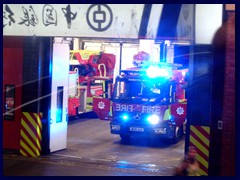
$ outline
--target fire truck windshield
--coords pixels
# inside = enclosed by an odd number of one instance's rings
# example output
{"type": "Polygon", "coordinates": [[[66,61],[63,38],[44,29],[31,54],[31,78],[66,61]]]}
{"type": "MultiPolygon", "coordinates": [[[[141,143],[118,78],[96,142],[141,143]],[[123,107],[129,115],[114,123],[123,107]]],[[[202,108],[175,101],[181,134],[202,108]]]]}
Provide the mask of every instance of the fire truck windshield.
{"type": "Polygon", "coordinates": [[[125,101],[140,103],[168,103],[170,99],[172,87],[171,86],[168,82],[153,81],[152,81],[145,79],[146,80],[140,79],[135,78],[137,79],[132,78],[134,79],[118,79],[115,83],[113,98],[113,101],[120,101],[127,102],[125,101]]]}

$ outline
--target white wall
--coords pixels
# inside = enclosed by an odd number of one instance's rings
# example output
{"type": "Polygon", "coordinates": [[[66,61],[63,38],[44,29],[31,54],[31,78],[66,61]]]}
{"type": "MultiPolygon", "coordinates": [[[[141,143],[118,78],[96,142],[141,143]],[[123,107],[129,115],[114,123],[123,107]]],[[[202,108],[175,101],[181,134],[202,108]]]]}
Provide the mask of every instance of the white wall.
{"type": "Polygon", "coordinates": [[[195,15],[195,43],[198,44],[211,44],[212,39],[214,35],[217,30],[222,24],[222,18],[223,4],[196,4],[195,15]]]}

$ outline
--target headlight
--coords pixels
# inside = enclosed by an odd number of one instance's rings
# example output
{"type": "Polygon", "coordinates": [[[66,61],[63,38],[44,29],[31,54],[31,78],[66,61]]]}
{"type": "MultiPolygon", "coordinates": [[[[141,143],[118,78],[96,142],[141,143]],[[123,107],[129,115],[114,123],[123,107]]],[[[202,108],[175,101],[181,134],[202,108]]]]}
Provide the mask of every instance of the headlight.
{"type": "Polygon", "coordinates": [[[127,114],[123,114],[121,117],[121,119],[125,122],[129,120],[129,116],[127,114]]]}
{"type": "Polygon", "coordinates": [[[151,122],[149,123],[156,125],[154,124],[158,124],[160,120],[159,116],[155,115],[152,115],[147,118],[148,122],[151,122]]]}

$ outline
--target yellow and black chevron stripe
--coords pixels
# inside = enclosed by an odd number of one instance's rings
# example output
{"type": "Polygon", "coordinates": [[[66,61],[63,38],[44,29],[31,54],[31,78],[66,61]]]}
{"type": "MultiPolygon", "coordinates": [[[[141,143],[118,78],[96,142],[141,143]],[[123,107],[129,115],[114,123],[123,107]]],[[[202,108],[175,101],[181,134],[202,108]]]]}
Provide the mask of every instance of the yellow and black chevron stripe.
{"type": "Polygon", "coordinates": [[[210,128],[206,126],[195,126],[191,125],[190,128],[190,146],[193,146],[197,148],[197,154],[198,152],[197,158],[199,162],[200,166],[200,175],[208,175],[209,159],[209,151],[210,133],[210,128]]]}
{"type": "Polygon", "coordinates": [[[41,120],[42,118],[42,113],[36,113],[22,112],[21,123],[20,136],[21,134],[20,141],[20,152],[23,156],[27,156],[34,157],[40,156],[41,152],[42,132],[42,124],[41,120]]]}

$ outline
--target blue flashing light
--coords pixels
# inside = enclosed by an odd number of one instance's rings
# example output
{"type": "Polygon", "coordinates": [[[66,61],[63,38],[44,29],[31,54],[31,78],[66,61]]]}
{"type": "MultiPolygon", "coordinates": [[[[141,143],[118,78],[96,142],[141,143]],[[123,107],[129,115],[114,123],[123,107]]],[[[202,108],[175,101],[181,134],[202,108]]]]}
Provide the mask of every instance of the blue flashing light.
{"type": "Polygon", "coordinates": [[[185,77],[186,73],[187,72],[183,71],[181,72],[183,77],[185,77]]]}
{"type": "Polygon", "coordinates": [[[122,115],[122,119],[125,121],[128,121],[129,117],[127,114],[123,114],[125,115],[122,115]]]}
{"type": "Polygon", "coordinates": [[[169,75],[169,73],[167,69],[164,69],[157,66],[151,66],[146,69],[146,73],[149,78],[164,77],[168,77],[169,75]]]}
{"type": "Polygon", "coordinates": [[[123,168],[121,169],[127,168],[125,169],[129,168],[127,167],[129,163],[126,161],[117,161],[118,164],[117,165],[118,168],[123,168]]]}
{"type": "Polygon", "coordinates": [[[119,163],[124,164],[128,164],[128,162],[126,161],[116,161],[119,163]]]}
{"type": "Polygon", "coordinates": [[[154,114],[155,115],[150,115],[147,119],[150,123],[154,125],[159,123],[160,119],[159,120],[159,116],[158,116],[154,114]]]}
{"type": "Polygon", "coordinates": [[[171,115],[169,115],[169,120],[172,122],[176,121],[175,120],[173,116],[171,115]]]}
{"type": "Polygon", "coordinates": [[[61,109],[57,109],[56,114],[56,123],[62,122],[62,110],[61,109]]]}
{"type": "Polygon", "coordinates": [[[169,75],[169,71],[168,73],[167,69],[159,69],[159,72],[157,74],[160,76],[164,77],[168,77],[169,75]]]}

